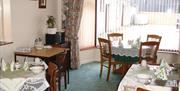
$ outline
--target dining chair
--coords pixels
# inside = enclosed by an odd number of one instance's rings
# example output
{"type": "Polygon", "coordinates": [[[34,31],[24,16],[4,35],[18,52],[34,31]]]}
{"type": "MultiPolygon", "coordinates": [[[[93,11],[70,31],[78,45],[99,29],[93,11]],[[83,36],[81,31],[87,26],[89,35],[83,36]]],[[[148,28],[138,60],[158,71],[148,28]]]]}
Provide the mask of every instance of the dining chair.
{"type": "Polygon", "coordinates": [[[61,91],[61,77],[64,77],[64,81],[65,89],[67,88],[67,81],[66,77],[67,79],[66,75],[67,77],[68,66],[68,62],[66,58],[67,52],[67,50],[64,50],[66,51],[56,56],[56,60],[55,63],[56,63],[58,67],[58,71],[59,70],[57,75],[58,81],[58,87],[59,91],[61,91]]]}
{"type": "MultiPolygon", "coordinates": [[[[109,41],[110,39],[111,43],[114,41],[118,41],[118,44],[122,39],[123,41],[123,33],[109,33],[108,35],[107,33],[108,39],[109,41]]],[[[116,67],[116,65],[113,65],[113,73],[115,71],[116,67]]]]}
{"type": "Polygon", "coordinates": [[[163,37],[155,34],[148,34],[147,37],[147,41],[155,41],[160,43],[162,38],[163,37]]]}
{"type": "Polygon", "coordinates": [[[140,64],[143,59],[147,61],[147,63],[152,64],[156,64],[157,57],[157,53],[159,46],[159,42],[151,41],[147,42],[141,42],[139,50],[139,61],[138,61],[140,64]]]}
{"type": "Polygon", "coordinates": [[[110,40],[109,40],[102,38],[98,38],[99,43],[100,47],[100,79],[102,77],[102,73],[103,67],[109,68],[108,69],[107,77],[106,81],[109,81],[110,77],[111,64],[112,65],[116,64],[120,64],[122,63],[113,60],[112,58],[111,51],[112,51],[111,48],[111,44],[110,40]],[[106,65],[104,64],[107,63],[106,65]]]}
{"type": "Polygon", "coordinates": [[[50,91],[56,91],[56,78],[58,71],[56,64],[55,64],[51,62],[49,62],[48,65],[48,73],[47,71],[48,80],[50,84],[50,91]]]}
{"type": "Polygon", "coordinates": [[[108,35],[107,33],[108,39],[108,40],[112,41],[116,41],[120,42],[118,41],[123,40],[123,33],[109,33],[108,35]]]}

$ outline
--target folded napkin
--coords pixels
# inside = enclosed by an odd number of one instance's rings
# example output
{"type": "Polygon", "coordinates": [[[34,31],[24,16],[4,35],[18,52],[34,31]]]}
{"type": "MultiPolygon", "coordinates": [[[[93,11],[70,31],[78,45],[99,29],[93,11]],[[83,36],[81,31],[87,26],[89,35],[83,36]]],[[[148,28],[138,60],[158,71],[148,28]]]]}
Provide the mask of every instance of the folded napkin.
{"type": "Polygon", "coordinates": [[[1,69],[2,71],[6,71],[7,67],[6,63],[4,59],[1,59],[1,69]]]}
{"type": "Polygon", "coordinates": [[[23,68],[26,72],[29,68],[29,63],[26,61],[25,60],[23,67],[23,68]]]}
{"type": "Polygon", "coordinates": [[[141,37],[138,37],[135,42],[136,47],[139,48],[141,40],[141,37]]]}
{"type": "Polygon", "coordinates": [[[123,47],[123,45],[122,40],[119,40],[119,44],[118,42],[119,47],[123,47]]]}
{"type": "Polygon", "coordinates": [[[166,77],[170,74],[168,74],[171,70],[171,69],[167,62],[163,59],[161,61],[160,67],[156,70],[155,74],[158,79],[163,80],[168,80],[168,77],[166,77]]]}
{"type": "Polygon", "coordinates": [[[14,61],[11,61],[10,68],[11,71],[14,71],[15,63],[14,61]]]}

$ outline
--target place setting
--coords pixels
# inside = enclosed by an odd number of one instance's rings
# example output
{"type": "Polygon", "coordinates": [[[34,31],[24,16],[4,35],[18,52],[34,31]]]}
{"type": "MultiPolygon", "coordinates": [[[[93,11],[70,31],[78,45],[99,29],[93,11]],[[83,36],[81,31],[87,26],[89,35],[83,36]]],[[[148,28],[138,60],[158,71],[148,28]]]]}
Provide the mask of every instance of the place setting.
{"type": "Polygon", "coordinates": [[[36,58],[35,57],[35,61],[32,61],[30,62],[25,59],[25,61],[23,62],[16,61],[18,62],[11,61],[11,63],[6,63],[4,59],[1,60],[1,72],[0,70],[1,74],[1,77],[13,78],[18,76],[22,77],[20,76],[24,77],[34,75],[36,75],[43,72],[44,70],[45,72],[45,68],[46,70],[48,66],[42,61],[40,60],[42,59],[36,58]],[[14,74],[15,73],[17,74],[14,74]]]}
{"type": "MultiPolygon", "coordinates": [[[[35,89],[37,89],[36,91],[46,90],[45,89],[50,86],[46,80],[45,71],[46,73],[47,66],[41,59],[37,58],[35,58],[35,61],[27,60],[27,58],[26,57],[24,61],[11,61],[10,63],[6,63],[6,62],[3,58],[0,62],[1,62],[0,79],[1,86],[0,89],[7,91],[19,91],[19,90],[19,89],[28,89],[32,87],[35,89]],[[36,84],[42,84],[37,86],[36,85],[36,84]],[[25,84],[27,85],[24,85],[25,84]]],[[[25,90],[21,90],[20,91],[23,91],[25,90]]]]}
{"type": "Polygon", "coordinates": [[[162,59],[160,64],[159,66],[155,65],[156,66],[152,65],[147,65],[147,63],[142,61],[140,65],[142,67],[139,69],[143,70],[147,70],[143,72],[147,72],[145,73],[137,72],[137,75],[136,73],[135,77],[137,84],[142,84],[138,86],[141,86],[143,85],[145,87],[141,87],[149,90],[158,89],[156,88],[162,89],[162,88],[166,91],[170,91],[168,90],[167,89],[174,89],[171,91],[178,91],[179,85],[179,80],[180,76],[175,73],[175,68],[171,66],[168,64],[167,64],[166,60],[162,59]],[[164,89],[165,87],[166,89],[164,89]]]}

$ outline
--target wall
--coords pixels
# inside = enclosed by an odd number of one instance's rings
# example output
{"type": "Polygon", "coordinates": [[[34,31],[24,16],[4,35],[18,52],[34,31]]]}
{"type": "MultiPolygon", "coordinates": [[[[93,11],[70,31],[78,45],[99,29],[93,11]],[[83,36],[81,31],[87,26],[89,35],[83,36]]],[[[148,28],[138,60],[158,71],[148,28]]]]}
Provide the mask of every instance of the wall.
{"type": "Polygon", "coordinates": [[[92,49],[80,51],[80,64],[83,64],[95,61],[99,61],[100,59],[100,54],[99,49],[95,48],[92,49]]]}
{"type": "Polygon", "coordinates": [[[57,5],[58,0],[47,0],[47,4],[46,9],[42,9],[38,8],[38,0],[11,0],[11,22],[12,36],[12,40],[14,43],[9,45],[3,46],[0,47],[0,57],[2,57],[6,60],[8,61],[13,60],[13,53],[17,47],[32,47],[34,43],[35,38],[37,38],[37,36],[44,38],[44,33],[46,33],[46,24],[47,16],[50,15],[57,17],[57,5]]]}

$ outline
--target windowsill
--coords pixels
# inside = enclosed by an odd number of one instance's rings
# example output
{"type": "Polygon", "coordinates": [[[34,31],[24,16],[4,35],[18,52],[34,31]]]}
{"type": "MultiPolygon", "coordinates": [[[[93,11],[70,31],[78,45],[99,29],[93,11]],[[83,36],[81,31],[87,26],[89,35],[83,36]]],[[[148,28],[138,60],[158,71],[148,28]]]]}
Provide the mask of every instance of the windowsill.
{"type": "Polygon", "coordinates": [[[179,54],[179,52],[177,51],[164,51],[160,50],[159,52],[158,50],[158,53],[162,53],[173,54],[179,54]]]}
{"type": "Polygon", "coordinates": [[[11,44],[14,42],[12,42],[0,41],[0,46],[11,44]]]}

